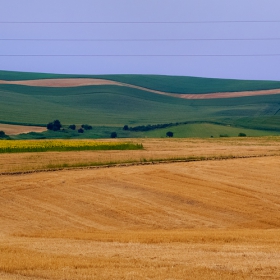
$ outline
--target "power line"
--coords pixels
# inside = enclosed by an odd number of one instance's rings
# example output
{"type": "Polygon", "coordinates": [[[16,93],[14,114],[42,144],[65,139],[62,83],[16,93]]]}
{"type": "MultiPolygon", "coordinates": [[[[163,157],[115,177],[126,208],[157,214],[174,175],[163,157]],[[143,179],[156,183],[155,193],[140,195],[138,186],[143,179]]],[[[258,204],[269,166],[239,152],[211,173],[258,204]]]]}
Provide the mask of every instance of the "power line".
{"type": "Polygon", "coordinates": [[[0,24],[211,24],[230,23],[280,23],[280,20],[236,20],[228,21],[230,20],[226,21],[75,21],[22,21],[0,21],[0,24]]]}
{"type": "Polygon", "coordinates": [[[34,41],[63,42],[71,41],[78,42],[152,42],[173,41],[225,41],[276,41],[280,40],[280,38],[176,38],[172,39],[172,38],[150,39],[77,39],[73,38],[65,39],[49,39],[45,38],[41,39],[37,38],[0,38],[0,41],[34,41]]]}
{"type": "Polygon", "coordinates": [[[280,54],[130,54],[77,54],[25,54],[3,54],[5,55],[0,55],[0,57],[273,57],[280,56],[280,54]]]}

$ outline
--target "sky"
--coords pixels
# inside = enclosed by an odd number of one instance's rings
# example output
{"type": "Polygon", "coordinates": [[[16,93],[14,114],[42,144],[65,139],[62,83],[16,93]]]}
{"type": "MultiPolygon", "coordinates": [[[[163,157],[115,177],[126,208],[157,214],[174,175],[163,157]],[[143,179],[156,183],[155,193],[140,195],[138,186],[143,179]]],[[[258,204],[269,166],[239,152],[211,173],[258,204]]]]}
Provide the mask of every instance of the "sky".
{"type": "Polygon", "coordinates": [[[90,74],[151,74],[261,80],[280,80],[280,0],[116,0],[0,0],[0,70],[53,73],[90,74]]]}

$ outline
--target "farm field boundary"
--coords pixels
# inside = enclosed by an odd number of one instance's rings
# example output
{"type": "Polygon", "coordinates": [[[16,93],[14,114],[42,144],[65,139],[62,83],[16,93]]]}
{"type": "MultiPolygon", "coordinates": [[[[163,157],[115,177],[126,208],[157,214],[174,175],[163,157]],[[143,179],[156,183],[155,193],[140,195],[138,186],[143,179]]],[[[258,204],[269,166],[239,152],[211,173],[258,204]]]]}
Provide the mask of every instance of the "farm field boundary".
{"type": "Polygon", "coordinates": [[[127,166],[132,165],[150,165],[168,162],[193,161],[199,161],[251,157],[259,157],[280,155],[280,137],[275,136],[273,137],[262,137],[256,138],[252,137],[220,138],[196,139],[198,138],[176,138],[154,139],[150,138],[130,139],[118,139],[117,142],[123,143],[128,142],[134,144],[138,144],[139,142],[143,145],[143,149],[129,150],[107,150],[100,151],[96,150],[55,152],[9,153],[1,154],[0,161],[0,173],[12,173],[33,172],[37,170],[50,170],[84,168],[102,168],[121,165],[127,166]]]}
{"type": "Polygon", "coordinates": [[[50,79],[34,80],[12,81],[8,81],[0,80],[0,84],[9,85],[21,85],[33,87],[65,87],[63,88],[72,87],[91,86],[112,85],[132,88],[153,93],[177,98],[190,99],[206,99],[227,98],[246,97],[250,96],[269,95],[280,94],[280,89],[273,89],[250,91],[217,92],[212,92],[204,94],[202,93],[178,93],[166,92],[133,85],[124,83],[116,82],[112,80],[94,79],[72,79],[50,79]]]}
{"type": "Polygon", "coordinates": [[[9,175],[20,175],[36,173],[43,172],[50,172],[66,170],[79,170],[107,168],[122,167],[129,167],[136,166],[165,164],[180,163],[203,161],[211,161],[226,160],[248,158],[258,158],[276,156],[280,156],[280,151],[278,154],[274,154],[264,155],[266,154],[259,155],[237,156],[230,155],[226,156],[201,157],[180,158],[176,159],[177,158],[171,159],[146,159],[142,161],[128,162],[120,162],[100,163],[96,162],[90,163],[72,164],[74,165],[68,164],[56,164],[58,165],[53,164],[53,166],[49,168],[25,171],[15,172],[4,172],[0,173],[0,176],[9,175]]]}

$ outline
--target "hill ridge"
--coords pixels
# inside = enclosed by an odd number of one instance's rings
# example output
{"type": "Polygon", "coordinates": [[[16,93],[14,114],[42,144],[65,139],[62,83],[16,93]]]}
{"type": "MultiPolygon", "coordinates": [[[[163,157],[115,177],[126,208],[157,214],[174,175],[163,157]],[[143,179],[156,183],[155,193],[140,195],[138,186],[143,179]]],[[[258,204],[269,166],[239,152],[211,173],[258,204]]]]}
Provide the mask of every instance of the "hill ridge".
{"type": "Polygon", "coordinates": [[[125,83],[121,83],[110,80],[89,78],[66,78],[62,79],[46,79],[28,80],[8,81],[4,80],[0,80],[0,84],[9,85],[20,85],[42,87],[73,87],[88,86],[113,85],[133,88],[154,93],[173,97],[187,99],[201,99],[224,98],[231,98],[249,96],[265,95],[280,94],[280,89],[261,90],[255,91],[248,91],[226,92],[219,92],[202,94],[178,93],[165,92],[142,87],[129,84],[125,83]]]}
{"type": "Polygon", "coordinates": [[[280,81],[263,81],[228,79],[208,78],[185,76],[152,75],[125,74],[93,75],[82,75],[60,74],[53,74],[33,73],[23,72],[1,71],[0,69],[0,80],[12,81],[23,80],[54,79],[60,79],[65,78],[69,79],[84,78],[109,80],[120,83],[133,85],[149,89],[172,93],[185,94],[196,94],[220,92],[226,92],[249,91],[275,89],[280,89],[280,81]]]}

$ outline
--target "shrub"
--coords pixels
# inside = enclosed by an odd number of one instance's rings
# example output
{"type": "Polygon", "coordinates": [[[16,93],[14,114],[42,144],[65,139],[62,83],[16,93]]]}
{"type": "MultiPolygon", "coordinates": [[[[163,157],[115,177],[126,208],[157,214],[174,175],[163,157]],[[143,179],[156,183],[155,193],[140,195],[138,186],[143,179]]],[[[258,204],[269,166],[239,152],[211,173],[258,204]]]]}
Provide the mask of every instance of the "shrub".
{"type": "Polygon", "coordinates": [[[87,124],[82,124],[81,127],[85,130],[91,130],[92,128],[93,127],[87,124]]]}
{"type": "Polygon", "coordinates": [[[59,120],[56,120],[47,124],[47,129],[50,130],[54,131],[58,131],[60,130],[62,126],[59,120]]]}
{"type": "Polygon", "coordinates": [[[129,129],[128,125],[124,125],[123,130],[128,130],[129,129]]]}
{"type": "Polygon", "coordinates": [[[111,134],[111,138],[117,138],[117,133],[116,132],[112,132],[111,134]]]}
{"type": "Polygon", "coordinates": [[[70,124],[68,128],[74,130],[76,129],[76,125],[72,124],[71,126],[70,124]]]}
{"type": "Polygon", "coordinates": [[[83,128],[79,128],[78,131],[78,133],[84,133],[84,129],[83,128]]]}
{"type": "Polygon", "coordinates": [[[167,132],[166,133],[166,137],[173,137],[173,135],[174,133],[170,131],[169,131],[167,132]]]}
{"type": "Polygon", "coordinates": [[[240,133],[239,132],[238,137],[245,137],[248,136],[244,133],[240,133]]]}
{"type": "Polygon", "coordinates": [[[133,131],[137,131],[135,132],[142,131],[148,131],[152,130],[165,128],[170,127],[175,125],[177,124],[169,123],[167,124],[159,124],[153,125],[147,124],[149,125],[144,125],[133,127],[128,128],[128,130],[133,131]]]}
{"type": "Polygon", "coordinates": [[[0,138],[5,138],[6,136],[5,132],[4,131],[0,131],[0,138]]]}

